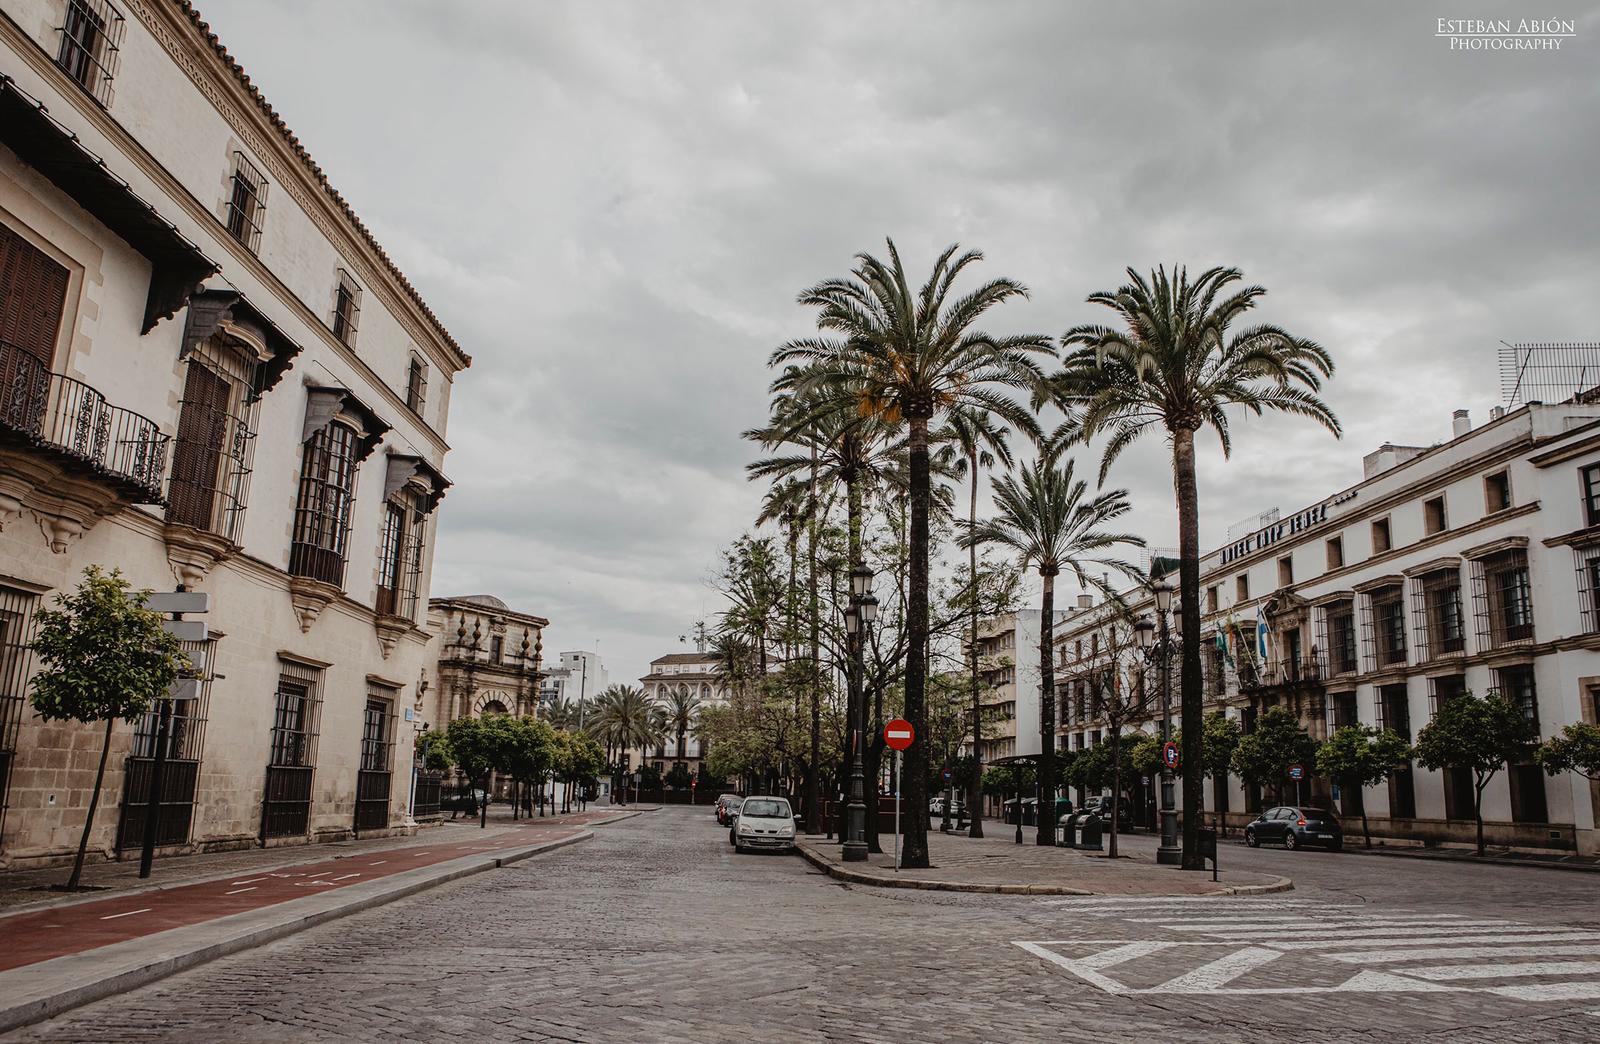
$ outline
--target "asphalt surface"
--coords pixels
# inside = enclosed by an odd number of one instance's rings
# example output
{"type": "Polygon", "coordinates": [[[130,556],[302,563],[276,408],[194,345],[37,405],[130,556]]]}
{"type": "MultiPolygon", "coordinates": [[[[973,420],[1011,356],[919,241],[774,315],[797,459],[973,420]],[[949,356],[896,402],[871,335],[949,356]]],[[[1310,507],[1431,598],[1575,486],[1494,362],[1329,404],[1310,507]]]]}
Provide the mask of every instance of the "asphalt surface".
{"type": "Polygon", "coordinates": [[[7,1041],[302,1041],[401,1040],[756,1041],[1313,1040],[1600,1041],[1600,879],[1588,874],[1344,854],[1223,848],[1227,865],[1294,877],[1294,892],[1243,898],[1023,897],[880,889],[840,883],[789,855],[735,855],[705,809],[669,808],[597,830],[595,840],[455,883],[225,959],[14,1033],[7,1041]]]}

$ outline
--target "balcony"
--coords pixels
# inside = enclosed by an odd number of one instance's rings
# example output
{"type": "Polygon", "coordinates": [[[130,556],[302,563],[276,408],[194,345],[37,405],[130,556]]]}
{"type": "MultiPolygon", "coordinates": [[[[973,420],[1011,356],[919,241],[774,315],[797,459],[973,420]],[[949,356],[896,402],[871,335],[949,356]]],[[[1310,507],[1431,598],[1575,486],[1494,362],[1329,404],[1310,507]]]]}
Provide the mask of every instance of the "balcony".
{"type": "Polygon", "coordinates": [[[109,403],[100,391],[80,381],[49,371],[43,362],[14,345],[0,341],[0,440],[13,445],[22,445],[51,458],[65,470],[111,487],[122,499],[135,504],[163,504],[162,487],[170,441],[153,420],[109,403]]]}

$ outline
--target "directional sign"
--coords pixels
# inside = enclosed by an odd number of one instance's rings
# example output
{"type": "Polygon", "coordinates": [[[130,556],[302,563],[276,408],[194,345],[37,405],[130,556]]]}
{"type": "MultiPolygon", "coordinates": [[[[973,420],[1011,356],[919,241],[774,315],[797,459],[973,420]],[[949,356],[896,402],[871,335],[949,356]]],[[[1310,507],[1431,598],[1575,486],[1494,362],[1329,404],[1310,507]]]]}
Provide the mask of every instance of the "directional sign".
{"type": "Polygon", "coordinates": [[[942,772],[942,778],[944,782],[950,782],[953,778],[953,773],[951,769],[945,768],[942,772]]]}
{"type": "Polygon", "coordinates": [[[163,630],[186,642],[205,642],[208,638],[208,631],[206,621],[196,620],[163,620],[162,625],[163,630]]]}
{"type": "Polygon", "coordinates": [[[1177,770],[1179,763],[1179,748],[1175,742],[1167,741],[1162,748],[1162,759],[1163,763],[1168,769],[1177,770]]]}
{"type": "Polygon", "coordinates": [[[1304,767],[1299,764],[1294,764],[1289,766],[1288,773],[1290,779],[1297,782],[1303,779],[1304,775],[1304,767]]]}
{"type": "Polygon", "coordinates": [[[162,613],[193,614],[205,613],[209,611],[210,596],[207,592],[193,591],[175,591],[173,592],[152,592],[145,601],[145,608],[162,613]]]}
{"type": "Polygon", "coordinates": [[[904,751],[912,744],[914,737],[914,731],[911,723],[903,719],[896,718],[886,723],[884,731],[885,742],[892,749],[898,751],[904,751]]]}

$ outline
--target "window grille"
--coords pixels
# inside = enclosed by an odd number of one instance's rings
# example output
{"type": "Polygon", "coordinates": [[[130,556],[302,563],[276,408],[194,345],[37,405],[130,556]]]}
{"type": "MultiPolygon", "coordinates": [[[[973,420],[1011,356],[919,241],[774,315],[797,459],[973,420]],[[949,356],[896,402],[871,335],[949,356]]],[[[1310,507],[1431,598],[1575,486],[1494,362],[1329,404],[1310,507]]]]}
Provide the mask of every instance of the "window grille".
{"type": "Polygon", "coordinates": [[[270,765],[286,767],[314,767],[320,719],[322,671],[293,661],[283,660],[280,667],[280,676],[275,696],[274,722],[271,735],[270,765]]]}
{"type": "Polygon", "coordinates": [[[393,725],[394,716],[393,711],[392,691],[376,686],[370,686],[364,713],[361,755],[361,772],[390,772],[392,767],[393,725]]]}
{"type": "Polygon", "coordinates": [[[1521,548],[1512,548],[1473,562],[1473,595],[1478,638],[1482,650],[1494,649],[1515,643],[1530,641],[1533,637],[1532,605],[1526,551],[1521,548]]]}
{"type": "Polygon", "coordinates": [[[347,271],[339,268],[332,325],[332,331],[337,339],[348,346],[354,347],[359,323],[361,289],[347,271]]]}
{"type": "Polygon", "coordinates": [[[1582,468],[1580,472],[1584,501],[1586,523],[1591,526],[1600,525],[1600,464],[1592,464],[1582,468]]]}
{"type": "Polygon", "coordinates": [[[1464,651],[1465,637],[1463,598],[1458,570],[1443,570],[1421,577],[1411,590],[1417,659],[1422,661],[1464,651]]]}
{"type": "Polygon", "coordinates": [[[83,87],[102,107],[110,108],[114,97],[113,82],[118,70],[121,43],[125,29],[125,19],[107,0],[67,0],[63,25],[59,29],[61,39],[56,61],[63,70],[83,87]]]}
{"type": "Polygon", "coordinates": [[[235,151],[233,172],[230,178],[225,223],[229,233],[254,254],[258,252],[266,207],[267,182],[264,175],[240,152],[235,151]]]}
{"type": "Polygon", "coordinates": [[[1447,703],[1465,694],[1467,690],[1464,675],[1456,674],[1430,678],[1429,705],[1430,719],[1437,716],[1440,708],[1447,703]]]}
{"type": "Polygon", "coordinates": [[[1335,729],[1359,724],[1358,718],[1356,694],[1352,691],[1329,694],[1329,700],[1332,725],[1335,729]]]}
{"type": "MultiPolygon", "coordinates": [[[[199,760],[203,749],[205,725],[207,721],[216,643],[216,638],[201,642],[182,642],[181,649],[190,659],[196,684],[194,698],[172,700],[168,726],[168,739],[164,757],[170,760],[199,760]]],[[[159,731],[159,707],[155,707],[143,714],[136,723],[130,755],[135,758],[153,758],[156,754],[159,731]]]]}
{"type": "Polygon", "coordinates": [[[414,355],[409,360],[406,394],[407,408],[420,417],[425,407],[428,373],[426,363],[414,355]]]}
{"type": "Polygon", "coordinates": [[[1374,693],[1374,721],[1377,728],[1391,730],[1407,740],[1411,739],[1411,732],[1409,712],[1409,697],[1407,687],[1404,683],[1377,687],[1374,693]]]}
{"type": "Polygon", "coordinates": [[[12,767],[17,753],[18,739],[32,662],[31,646],[37,627],[34,616],[39,600],[36,594],[0,585],[0,839],[3,835],[12,767]]]}
{"type": "Polygon", "coordinates": [[[1497,669],[1495,673],[1498,688],[1490,691],[1500,695],[1520,710],[1524,719],[1536,733],[1540,723],[1534,671],[1530,665],[1519,665],[1497,669]]]}
{"type": "Polygon", "coordinates": [[[1600,630],[1600,545],[1574,548],[1575,566],[1580,607],[1580,616],[1584,633],[1594,633],[1600,630]]]}
{"type": "Polygon", "coordinates": [[[1374,670],[1407,663],[1406,629],[1403,599],[1403,585],[1397,584],[1366,593],[1363,599],[1364,629],[1363,641],[1367,670],[1374,670]]]}
{"type": "Polygon", "coordinates": [[[237,544],[240,540],[251,474],[260,398],[255,392],[259,363],[248,361],[237,351],[218,351],[202,344],[188,365],[168,488],[167,520],[216,533],[237,544]]]}
{"type": "Polygon", "coordinates": [[[291,550],[290,573],[342,586],[346,561],[356,468],[357,433],[348,426],[334,421],[320,427],[306,443],[295,520],[294,539],[291,550]]]}

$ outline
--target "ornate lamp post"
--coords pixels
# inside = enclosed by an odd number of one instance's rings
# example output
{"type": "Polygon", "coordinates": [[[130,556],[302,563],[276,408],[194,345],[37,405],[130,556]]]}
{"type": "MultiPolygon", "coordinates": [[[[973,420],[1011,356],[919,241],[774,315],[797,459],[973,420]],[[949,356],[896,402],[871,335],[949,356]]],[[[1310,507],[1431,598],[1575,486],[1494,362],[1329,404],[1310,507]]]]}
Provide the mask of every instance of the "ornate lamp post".
{"type": "Polygon", "coordinates": [[[878,602],[871,592],[874,572],[859,565],[850,572],[850,603],[844,614],[849,658],[848,711],[854,719],[851,775],[842,853],[844,861],[866,861],[868,852],[865,836],[865,800],[864,755],[867,725],[866,702],[863,687],[863,650],[867,632],[876,617],[878,602]]]}
{"type": "MultiPolygon", "coordinates": [[[[1171,691],[1169,668],[1172,643],[1168,624],[1173,598],[1173,587],[1164,580],[1159,579],[1150,584],[1154,601],[1156,624],[1142,618],[1135,627],[1138,642],[1147,655],[1154,652],[1160,676],[1160,691],[1162,722],[1161,740],[1164,745],[1172,741],[1171,691]],[[1159,637],[1153,634],[1159,628],[1159,637]]],[[[1178,832],[1174,773],[1163,756],[1160,777],[1160,843],[1157,853],[1158,864],[1175,865],[1181,863],[1182,855],[1178,832]]]]}

